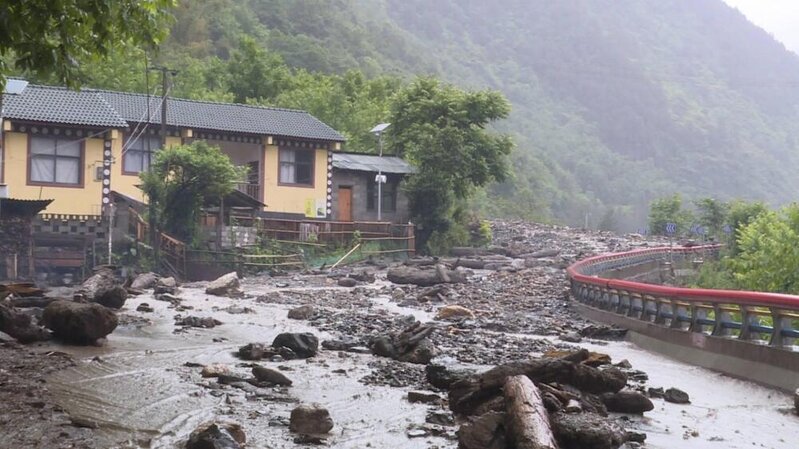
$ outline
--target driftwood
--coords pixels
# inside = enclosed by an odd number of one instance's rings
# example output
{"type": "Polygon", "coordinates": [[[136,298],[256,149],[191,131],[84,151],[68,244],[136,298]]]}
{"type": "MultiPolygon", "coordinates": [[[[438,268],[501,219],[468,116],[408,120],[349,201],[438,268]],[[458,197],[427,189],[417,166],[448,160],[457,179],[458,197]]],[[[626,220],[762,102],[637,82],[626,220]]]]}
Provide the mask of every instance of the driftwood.
{"type": "Polygon", "coordinates": [[[448,288],[443,285],[439,285],[423,288],[417,296],[417,300],[422,302],[428,299],[437,299],[443,301],[448,293],[448,288]]]}
{"type": "Polygon", "coordinates": [[[556,443],[550,427],[549,418],[541,397],[541,393],[528,377],[523,375],[509,377],[504,384],[504,389],[506,420],[506,434],[512,446],[517,449],[557,449],[556,443]]]}
{"type": "Polygon", "coordinates": [[[519,258],[525,258],[523,259],[532,258],[541,258],[554,257],[559,255],[561,251],[558,249],[547,249],[529,253],[523,253],[518,255],[519,258]]]}
{"type": "Polygon", "coordinates": [[[412,284],[425,287],[445,283],[462,283],[466,282],[465,275],[461,272],[449,270],[443,265],[437,264],[434,269],[422,269],[406,266],[398,266],[390,268],[387,273],[388,280],[396,284],[412,284]]]}
{"type": "Polygon", "coordinates": [[[490,400],[500,394],[503,385],[508,377],[519,375],[525,375],[537,383],[551,383],[555,382],[570,385],[585,392],[598,394],[608,392],[616,392],[622,389],[626,383],[626,374],[617,369],[613,368],[602,370],[581,364],[559,359],[536,359],[528,361],[512,363],[498,366],[479,375],[458,381],[453,384],[449,396],[450,410],[460,414],[471,415],[483,403],[490,400]]]}

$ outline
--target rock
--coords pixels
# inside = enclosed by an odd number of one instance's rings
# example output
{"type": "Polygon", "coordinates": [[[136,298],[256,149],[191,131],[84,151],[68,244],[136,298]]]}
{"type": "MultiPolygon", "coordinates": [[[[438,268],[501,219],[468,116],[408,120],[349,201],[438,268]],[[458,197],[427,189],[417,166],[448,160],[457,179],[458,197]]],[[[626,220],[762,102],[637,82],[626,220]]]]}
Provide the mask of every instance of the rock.
{"type": "Polygon", "coordinates": [[[503,427],[505,419],[504,413],[500,412],[490,412],[480,416],[461,426],[457,433],[459,445],[459,449],[503,449],[507,448],[503,427]]]}
{"type": "Polygon", "coordinates": [[[409,402],[414,403],[439,404],[442,402],[442,398],[438,394],[430,392],[418,391],[409,391],[407,397],[409,402]]]}
{"type": "Polygon", "coordinates": [[[395,301],[399,301],[405,297],[405,291],[401,288],[397,287],[392,290],[392,297],[395,301]]]}
{"type": "Polygon", "coordinates": [[[187,327],[212,328],[223,323],[211,317],[207,317],[187,316],[189,317],[182,318],[176,317],[176,325],[179,325],[187,327]]]}
{"type": "Polygon", "coordinates": [[[626,438],[626,432],[613,421],[593,413],[569,414],[558,412],[550,414],[552,429],[561,449],[614,449],[623,444],[626,438]]]}
{"type": "Polygon", "coordinates": [[[174,305],[180,304],[181,300],[181,299],[175,296],[171,293],[158,293],[160,294],[155,294],[155,299],[159,301],[169,302],[170,303],[174,305]]]}
{"type": "Polygon", "coordinates": [[[560,340],[567,342],[575,343],[579,343],[582,341],[582,337],[579,333],[575,332],[570,332],[565,334],[561,334],[559,337],[560,340]]]}
{"type": "Polygon", "coordinates": [[[136,311],[142,312],[146,312],[150,313],[154,312],[154,309],[147,303],[142,303],[137,306],[136,311]]]}
{"type": "Polygon", "coordinates": [[[137,290],[142,290],[154,288],[159,279],[158,275],[152,272],[149,272],[138,275],[133,281],[130,288],[137,290]]]}
{"type": "Polygon", "coordinates": [[[249,343],[239,348],[238,352],[238,356],[246,360],[259,360],[263,358],[268,355],[271,356],[273,353],[272,347],[267,347],[264,343],[249,343]]]}
{"type": "Polygon", "coordinates": [[[389,281],[398,284],[412,284],[425,287],[443,283],[466,283],[466,276],[463,272],[448,270],[442,265],[436,265],[435,269],[423,269],[406,266],[397,266],[390,268],[387,272],[387,277],[389,281]]]}
{"type": "Polygon", "coordinates": [[[663,398],[665,394],[664,390],[661,386],[657,388],[649,387],[647,391],[648,396],[651,398],[663,398]]]}
{"type": "Polygon", "coordinates": [[[622,329],[604,325],[590,325],[578,331],[582,337],[590,338],[608,340],[620,340],[625,338],[628,329],[622,329]]]}
{"type": "Polygon", "coordinates": [[[435,387],[441,389],[449,389],[451,385],[458,381],[465,379],[474,374],[474,370],[457,366],[452,364],[428,364],[425,368],[426,378],[429,383],[435,387]]]}
{"type": "Polygon", "coordinates": [[[0,303],[0,331],[5,333],[22,343],[28,343],[36,341],[42,341],[49,338],[49,333],[44,329],[33,324],[29,315],[19,312],[15,309],[0,303]]]}
{"type": "Polygon", "coordinates": [[[242,429],[238,424],[230,423],[208,423],[200,426],[192,432],[185,446],[186,449],[241,449],[246,442],[246,438],[242,429]]]}
{"type": "Polygon", "coordinates": [[[376,278],[374,272],[365,270],[363,271],[357,271],[353,272],[348,275],[350,278],[354,279],[359,282],[368,283],[374,283],[376,278]]]}
{"type": "Polygon", "coordinates": [[[209,364],[211,365],[206,365],[202,368],[201,375],[204,378],[209,378],[218,377],[221,375],[231,375],[231,370],[229,366],[222,364],[209,364]]]}
{"type": "Polygon", "coordinates": [[[290,423],[289,427],[291,432],[302,434],[318,435],[327,433],[333,428],[334,424],[327,409],[318,404],[304,404],[292,409],[290,416],[290,423]]]}
{"type": "Polygon", "coordinates": [[[169,294],[173,295],[177,293],[177,282],[174,277],[168,277],[164,278],[160,278],[156,283],[154,287],[154,292],[156,295],[161,294],[169,294]]]}
{"type": "Polygon", "coordinates": [[[12,343],[12,344],[17,342],[17,339],[8,334],[4,332],[0,331],[0,343],[12,343]]]}
{"type": "Polygon", "coordinates": [[[355,279],[348,277],[344,277],[339,279],[337,284],[342,287],[354,287],[357,285],[357,281],[355,279]]]}
{"type": "Polygon", "coordinates": [[[278,348],[283,347],[288,348],[301,358],[307,358],[316,355],[319,346],[319,342],[317,337],[310,333],[282,333],[275,338],[272,344],[273,347],[278,348]]]}
{"type": "Polygon", "coordinates": [[[649,398],[639,392],[631,390],[622,390],[615,393],[605,393],[600,396],[608,411],[613,412],[636,414],[642,414],[647,411],[654,409],[654,405],[649,398]]]}
{"type": "Polygon", "coordinates": [[[799,389],[797,389],[794,393],[794,403],[795,411],[798,415],[799,413],[799,389]]]}
{"type": "Polygon", "coordinates": [[[276,385],[291,386],[293,382],[280,372],[273,369],[261,366],[255,366],[252,370],[252,374],[258,381],[276,385]]]}
{"type": "Polygon", "coordinates": [[[472,319],[476,318],[473,312],[467,308],[463,307],[459,305],[448,305],[441,308],[436,315],[436,319],[442,320],[443,319],[460,319],[465,318],[472,319]]]}
{"type": "Polygon", "coordinates": [[[668,388],[665,392],[663,397],[665,401],[678,404],[689,404],[690,400],[689,395],[685,392],[676,388],[668,388]]]}
{"type": "Polygon", "coordinates": [[[53,331],[55,336],[65,341],[81,344],[90,344],[110,334],[117,326],[118,320],[115,314],[106,307],[93,303],[79,303],[68,301],[59,300],[51,303],[44,309],[43,322],[46,327],[53,331]]]}
{"type": "Polygon", "coordinates": [[[436,356],[438,351],[430,339],[424,338],[415,344],[410,351],[404,353],[398,356],[397,360],[408,363],[421,364],[427,365],[436,356]]]}
{"type": "Polygon", "coordinates": [[[301,320],[305,320],[309,319],[314,315],[316,311],[313,305],[303,305],[289,310],[288,315],[289,319],[301,320]]]}
{"type": "Polygon", "coordinates": [[[97,289],[93,301],[107,307],[115,309],[119,309],[123,307],[128,295],[127,291],[122,285],[117,285],[110,287],[97,289]]]}
{"type": "Polygon", "coordinates": [[[231,272],[222,276],[208,284],[205,291],[208,294],[219,296],[238,296],[240,293],[240,285],[238,276],[236,272],[231,272]]]}
{"type": "Polygon", "coordinates": [[[350,337],[346,337],[336,340],[326,340],[321,343],[322,347],[328,350],[337,351],[348,351],[355,347],[358,347],[362,345],[361,341],[357,339],[350,337]]]}
{"type": "Polygon", "coordinates": [[[379,336],[372,340],[371,346],[372,352],[375,355],[383,357],[396,358],[397,356],[397,351],[393,344],[393,339],[387,336],[379,336]]]}

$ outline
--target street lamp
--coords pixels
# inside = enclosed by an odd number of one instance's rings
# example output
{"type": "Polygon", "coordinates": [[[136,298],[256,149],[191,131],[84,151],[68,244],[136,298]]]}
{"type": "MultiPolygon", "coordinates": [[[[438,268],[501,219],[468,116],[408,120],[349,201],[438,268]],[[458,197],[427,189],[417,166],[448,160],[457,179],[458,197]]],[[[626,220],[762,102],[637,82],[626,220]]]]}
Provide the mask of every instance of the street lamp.
{"type": "MultiPolygon", "coordinates": [[[[382,217],[382,184],[386,182],[386,177],[382,173],[382,166],[378,164],[378,173],[375,179],[378,187],[377,202],[377,222],[381,221],[382,217]]],[[[382,158],[383,150],[383,141],[382,137],[383,133],[390,125],[390,123],[382,123],[375,126],[370,132],[376,135],[378,139],[379,155],[382,158]]]]}

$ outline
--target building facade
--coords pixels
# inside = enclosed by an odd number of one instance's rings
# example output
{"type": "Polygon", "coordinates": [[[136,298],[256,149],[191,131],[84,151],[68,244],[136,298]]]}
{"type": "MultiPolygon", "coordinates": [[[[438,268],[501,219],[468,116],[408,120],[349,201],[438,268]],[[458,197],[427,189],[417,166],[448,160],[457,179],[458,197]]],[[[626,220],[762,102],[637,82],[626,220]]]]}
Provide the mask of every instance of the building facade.
{"type": "MultiPolygon", "coordinates": [[[[146,203],[139,186],[139,173],[147,170],[155,152],[162,146],[161,125],[161,98],[140,94],[87,89],[78,92],[56,87],[29,85],[20,94],[3,94],[2,143],[0,151],[0,183],[5,184],[16,199],[53,199],[46,213],[74,217],[105,215],[113,191],[146,203]]],[[[332,157],[345,140],[339,133],[304,111],[168,98],[167,103],[166,146],[204,140],[218,146],[236,165],[248,167],[247,176],[237,184],[237,189],[264,204],[262,213],[299,218],[329,219],[333,214],[332,157]]]]}

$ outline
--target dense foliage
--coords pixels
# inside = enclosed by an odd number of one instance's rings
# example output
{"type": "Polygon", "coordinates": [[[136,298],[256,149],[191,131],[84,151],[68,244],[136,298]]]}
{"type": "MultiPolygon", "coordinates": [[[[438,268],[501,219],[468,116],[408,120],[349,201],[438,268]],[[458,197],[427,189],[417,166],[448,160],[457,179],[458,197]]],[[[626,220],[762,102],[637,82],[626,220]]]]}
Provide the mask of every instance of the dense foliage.
{"type": "Polygon", "coordinates": [[[157,152],[150,171],[141,173],[142,189],[148,197],[150,207],[154,208],[160,230],[186,242],[192,242],[199,223],[199,215],[202,205],[207,202],[218,203],[220,198],[232,191],[235,181],[243,178],[243,174],[218,147],[212,146],[203,141],[196,141],[189,145],[173,146],[157,152]]]}
{"type": "Polygon", "coordinates": [[[10,73],[25,71],[52,76],[61,83],[71,86],[78,86],[81,73],[86,71],[90,66],[78,63],[84,61],[99,62],[97,58],[106,58],[119,43],[155,48],[167,34],[170,19],[169,10],[176,4],[174,0],[3,0],[0,3],[0,89],[5,85],[5,77],[10,73]]]}
{"type": "Polygon", "coordinates": [[[395,152],[411,161],[417,168],[417,172],[411,176],[406,185],[411,207],[411,216],[417,225],[420,248],[425,248],[432,237],[446,233],[452,225],[456,201],[467,199],[476,187],[484,186],[490,182],[503,180],[507,172],[506,156],[510,153],[513,145],[509,137],[490,133],[485,129],[489,124],[506,117],[510,111],[510,105],[502,95],[493,91],[466,92],[431,78],[421,78],[402,89],[393,101],[390,115],[389,144],[395,152]]]}
{"type": "Polygon", "coordinates": [[[560,220],[570,223],[623,230],[639,229],[646,221],[649,201],[680,190],[686,202],[710,195],[722,201],[740,197],[777,204],[790,201],[799,184],[790,167],[799,164],[799,89],[799,59],[720,0],[599,0],[595,1],[505,0],[249,0],[182,0],[175,12],[176,22],[159,55],[145,54],[131,45],[112,52],[107,64],[77,56],[89,68],[80,80],[96,87],[153,91],[154,80],[145,81],[145,62],[164,64],[180,70],[172,93],[177,96],[228,101],[234,100],[306,109],[348,136],[348,150],[373,151],[375,139],[367,133],[373,124],[389,119],[390,100],[405,81],[426,73],[463,87],[499,90],[514,106],[507,119],[490,126],[511,135],[519,148],[510,156],[512,169],[504,181],[476,191],[472,202],[491,215],[560,220]]]}

